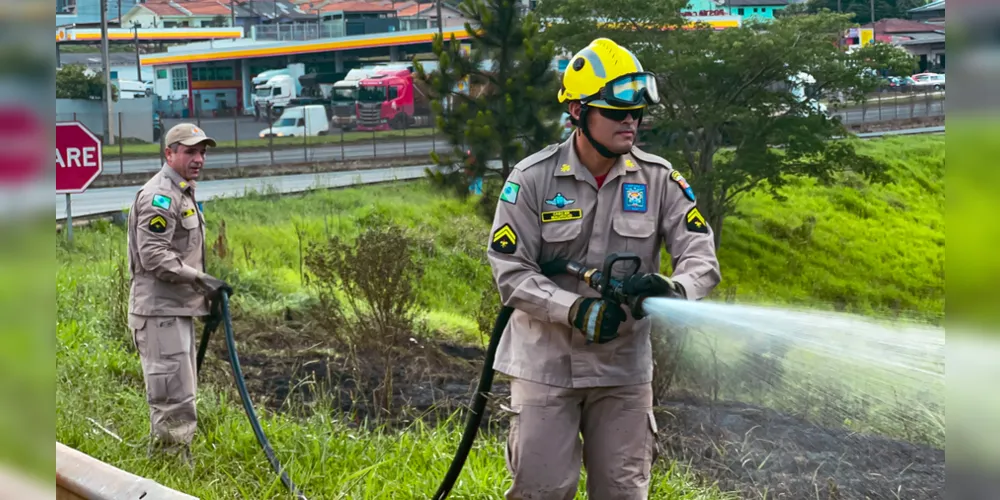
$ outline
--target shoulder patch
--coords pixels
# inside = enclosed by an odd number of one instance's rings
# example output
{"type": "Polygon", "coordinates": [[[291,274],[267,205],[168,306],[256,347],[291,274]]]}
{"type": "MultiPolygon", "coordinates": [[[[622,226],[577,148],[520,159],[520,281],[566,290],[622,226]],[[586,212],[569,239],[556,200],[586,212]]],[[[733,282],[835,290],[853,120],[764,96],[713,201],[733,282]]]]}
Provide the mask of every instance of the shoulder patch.
{"type": "Polygon", "coordinates": [[[558,144],[550,144],[550,145],[535,153],[523,159],[514,166],[513,169],[523,171],[534,166],[551,157],[557,153],[560,145],[558,144]]]}
{"type": "Polygon", "coordinates": [[[642,150],[637,147],[633,146],[631,153],[635,158],[643,162],[654,164],[670,168],[672,168],[672,164],[667,160],[659,156],[648,153],[642,150]]]}
{"type": "Polygon", "coordinates": [[[520,185],[509,180],[505,182],[505,183],[501,192],[500,200],[511,204],[516,204],[520,188],[520,185]]]}
{"type": "Polygon", "coordinates": [[[686,214],[686,227],[688,231],[705,234],[709,233],[707,223],[701,214],[697,207],[692,207],[686,214]]]}
{"type": "Polygon", "coordinates": [[[159,194],[155,194],[152,198],[152,206],[164,209],[165,210],[169,210],[172,202],[171,198],[167,196],[159,194]]]}
{"type": "Polygon", "coordinates": [[[693,202],[697,200],[696,199],[692,189],[682,175],[677,170],[673,170],[670,175],[671,180],[672,180],[679,185],[688,199],[693,202]]]}
{"type": "Polygon", "coordinates": [[[160,215],[155,215],[149,222],[148,226],[151,232],[156,233],[165,233],[167,226],[167,221],[164,217],[160,215]]]}
{"type": "Polygon", "coordinates": [[[517,236],[513,229],[509,224],[505,223],[493,233],[491,247],[495,251],[505,254],[511,254],[515,253],[517,246],[517,236]]]}

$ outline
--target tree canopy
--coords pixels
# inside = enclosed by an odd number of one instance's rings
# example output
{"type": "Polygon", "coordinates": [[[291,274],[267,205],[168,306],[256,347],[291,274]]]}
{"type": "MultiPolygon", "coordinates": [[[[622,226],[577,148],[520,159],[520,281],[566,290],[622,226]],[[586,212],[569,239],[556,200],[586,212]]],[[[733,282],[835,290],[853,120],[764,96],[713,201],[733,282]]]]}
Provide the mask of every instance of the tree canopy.
{"type": "MultiPolygon", "coordinates": [[[[105,88],[105,83],[101,74],[95,73],[88,75],[85,66],[81,64],[65,65],[56,72],[56,98],[69,99],[93,99],[100,100],[104,98],[105,88]]],[[[117,88],[112,84],[112,99],[117,100],[118,95],[117,88]]]]}
{"type": "Polygon", "coordinates": [[[646,70],[656,72],[662,104],[651,109],[647,119],[651,129],[643,133],[649,151],[667,158],[688,179],[698,197],[698,203],[716,234],[716,246],[721,240],[724,219],[741,196],[764,189],[777,198],[789,175],[801,175],[829,181],[840,171],[852,170],[874,181],[886,181],[884,161],[857,154],[851,140],[832,140],[848,133],[838,119],[827,114],[821,100],[838,95],[849,101],[861,101],[878,85],[882,72],[904,73],[915,66],[915,60],[902,50],[880,42],[850,53],[838,48],[838,37],[853,25],[849,15],[828,13],[783,17],[762,23],[746,22],[740,27],[716,31],[705,25],[691,25],[679,14],[686,0],[668,0],[652,3],[641,0],[595,3],[582,0],[564,0],[541,3],[542,14],[556,20],[547,28],[544,36],[572,55],[595,38],[605,36],[633,50],[646,70]]]}
{"type": "Polygon", "coordinates": [[[506,179],[511,169],[520,159],[554,141],[558,136],[557,120],[559,112],[556,94],[559,83],[558,74],[551,69],[554,53],[554,42],[544,42],[539,35],[540,24],[532,13],[523,11],[518,2],[511,0],[465,0],[458,6],[468,20],[465,27],[474,36],[467,42],[472,51],[463,53],[461,44],[452,37],[447,44],[437,35],[432,48],[438,58],[439,70],[429,73],[417,62],[417,79],[428,88],[438,126],[449,139],[452,149],[450,154],[432,154],[433,160],[445,169],[431,176],[438,184],[452,188],[460,195],[468,194],[471,182],[491,176],[486,160],[499,157],[502,178],[506,179]]]}

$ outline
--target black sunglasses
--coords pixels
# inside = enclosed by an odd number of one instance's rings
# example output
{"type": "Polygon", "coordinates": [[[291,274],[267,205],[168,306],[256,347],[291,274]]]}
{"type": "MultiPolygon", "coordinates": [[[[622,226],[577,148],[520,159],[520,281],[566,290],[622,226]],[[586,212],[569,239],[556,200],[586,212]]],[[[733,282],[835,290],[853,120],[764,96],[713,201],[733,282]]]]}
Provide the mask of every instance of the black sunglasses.
{"type": "Polygon", "coordinates": [[[621,122],[625,120],[627,116],[630,116],[637,121],[643,117],[644,108],[626,109],[594,108],[605,118],[617,122],[621,122]]]}

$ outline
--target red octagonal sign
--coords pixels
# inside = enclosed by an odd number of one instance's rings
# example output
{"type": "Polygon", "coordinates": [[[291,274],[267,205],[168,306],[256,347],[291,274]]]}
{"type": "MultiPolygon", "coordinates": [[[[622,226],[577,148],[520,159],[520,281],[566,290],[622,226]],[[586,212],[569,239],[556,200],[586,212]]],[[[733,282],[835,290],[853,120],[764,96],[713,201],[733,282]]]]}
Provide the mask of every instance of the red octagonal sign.
{"type": "Polygon", "coordinates": [[[56,194],[81,193],[103,172],[102,149],[102,141],[79,122],[57,122],[56,127],[56,194]]]}

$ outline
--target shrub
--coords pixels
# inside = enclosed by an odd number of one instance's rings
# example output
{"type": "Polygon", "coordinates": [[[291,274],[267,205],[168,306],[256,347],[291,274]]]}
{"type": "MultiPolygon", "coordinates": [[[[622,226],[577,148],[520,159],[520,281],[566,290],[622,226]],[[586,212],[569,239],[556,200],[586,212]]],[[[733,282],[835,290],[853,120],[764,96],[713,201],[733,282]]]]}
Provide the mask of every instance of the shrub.
{"type": "MultiPolygon", "coordinates": [[[[357,387],[370,396],[374,407],[387,413],[392,409],[394,379],[398,360],[407,355],[410,346],[425,329],[416,323],[422,312],[418,302],[417,285],[424,273],[418,255],[425,251],[419,241],[383,214],[375,212],[357,220],[361,232],[353,243],[341,237],[331,237],[327,241],[310,245],[304,260],[310,274],[309,282],[317,287],[320,303],[318,318],[334,336],[349,349],[356,374],[371,373],[374,367],[360,365],[361,360],[371,359],[373,353],[380,362],[381,376],[372,378],[380,382],[374,387],[357,387]]],[[[370,377],[356,375],[354,383],[359,385],[370,377]]]]}

